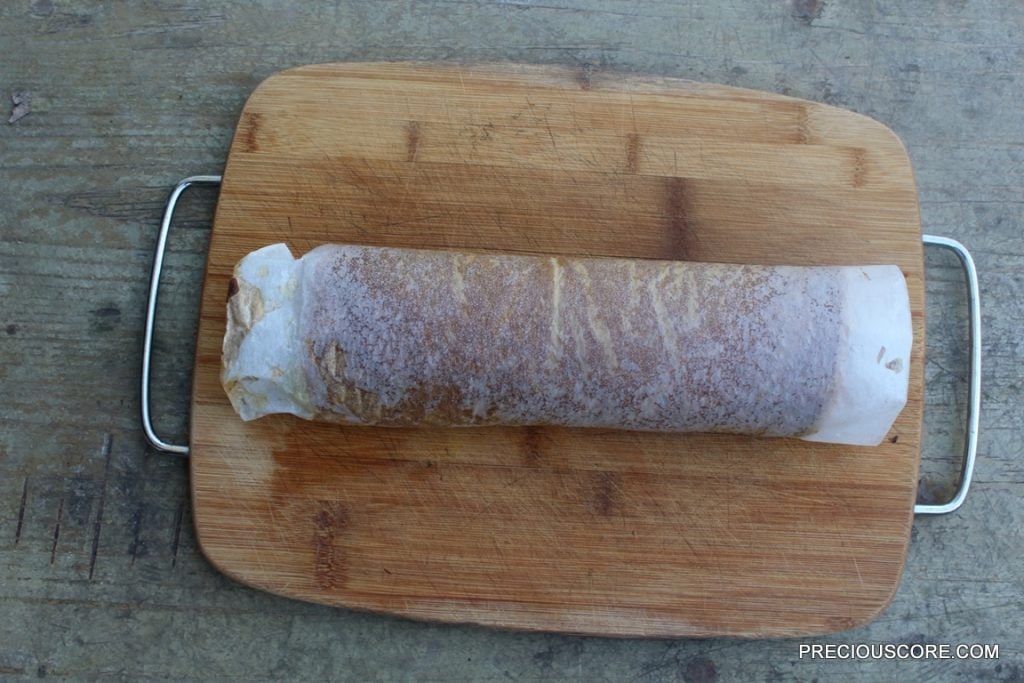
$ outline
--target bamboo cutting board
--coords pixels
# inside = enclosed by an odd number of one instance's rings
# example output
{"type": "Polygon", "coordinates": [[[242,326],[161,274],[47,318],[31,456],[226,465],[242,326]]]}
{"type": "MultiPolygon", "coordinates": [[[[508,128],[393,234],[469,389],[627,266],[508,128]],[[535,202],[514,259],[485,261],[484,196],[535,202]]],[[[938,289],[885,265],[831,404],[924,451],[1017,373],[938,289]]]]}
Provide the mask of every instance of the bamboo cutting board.
{"type": "Polygon", "coordinates": [[[737,635],[754,637],[825,633],[865,623],[884,609],[898,585],[910,532],[920,446],[923,364],[923,261],[916,191],[908,156],[891,130],[865,117],[819,104],[734,88],[549,67],[349,64],[305,67],[280,73],[261,84],[245,105],[231,149],[218,204],[203,295],[193,401],[191,459],[195,522],[202,551],[215,566],[244,584],[299,599],[441,621],[619,636],[737,635]],[[324,242],[770,264],[899,264],[908,278],[915,333],[908,404],[882,447],[865,448],[721,435],[679,435],[551,428],[385,429],[320,425],[281,415],[243,424],[232,410],[218,381],[227,289],[233,265],[248,251],[283,241],[298,255],[324,242]]]}

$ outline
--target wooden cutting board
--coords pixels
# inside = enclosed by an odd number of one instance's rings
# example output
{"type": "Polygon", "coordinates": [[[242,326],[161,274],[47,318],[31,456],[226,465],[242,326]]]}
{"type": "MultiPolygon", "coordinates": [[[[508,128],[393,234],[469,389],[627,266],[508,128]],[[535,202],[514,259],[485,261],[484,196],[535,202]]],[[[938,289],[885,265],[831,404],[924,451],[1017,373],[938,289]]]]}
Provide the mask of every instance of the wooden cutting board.
{"type": "Polygon", "coordinates": [[[865,117],[816,103],[723,86],[550,67],[347,64],[304,67],[280,73],[261,84],[245,105],[230,151],[215,219],[202,303],[193,403],[191,461],[195,522],[202,551],[217,568],[246,585],[300,599],[440,621],[618,636],[740,635],[753,637],[816,634],[862,625],[886,607],[899,582],[912,521],[920,446],[923,364],[923,258],[915,182],[906,152],[890,129],[865,117]],[[298,255],[324,242],[770,264],[899,264],[908,278],[914,326],[909,402],[883,446],[868,448],[719,435],[681,435],[545,428],[405,429],[348,428],[277,416],[243,424],[232,410],[218,381],[227,289],[233,265],[248,251],[283,241],[298,255]]]}

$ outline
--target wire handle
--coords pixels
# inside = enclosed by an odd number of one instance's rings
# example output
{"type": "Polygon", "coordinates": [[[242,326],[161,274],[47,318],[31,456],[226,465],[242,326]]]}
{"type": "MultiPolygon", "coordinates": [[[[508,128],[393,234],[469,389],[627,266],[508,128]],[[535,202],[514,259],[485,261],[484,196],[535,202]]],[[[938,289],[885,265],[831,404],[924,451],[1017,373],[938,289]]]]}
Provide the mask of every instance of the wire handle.
{"type": "Polygon", "coordinates": [[[215,175],[197,175],[180,180],[170,194],[166,203],[154,256],[147,304],[142,359],[141,382],[141,412],[142,424],[145,436],[150,445],[157,450],[187,457],[190,450],[188,446],[167,443],[157,435],[152,424],[150,400],[150,378],[152,347],[159,287],[168,235],[175,209],[180,196],[191,186],[219,186],[223,177],[215,175]]]}
{"type": "Polygon", "coordinates": [[[969,388],[968,409],[966,421],[966,446],[958,490],[951,500],[942,504],[915,504],[914,513],[931,515],[946,514],[955,511],[962,505],[967,495],[973,475],[976,459],[980,417],[981,389],[981,330],[980,291],[975,264],[968,250],[958,241],[944,237],[926,234],[922,236],[924,244],[937,246],[953,251],[958,258],[966,274],[968,289],[968,310],[970,335],[969,362],[969,388]]]}

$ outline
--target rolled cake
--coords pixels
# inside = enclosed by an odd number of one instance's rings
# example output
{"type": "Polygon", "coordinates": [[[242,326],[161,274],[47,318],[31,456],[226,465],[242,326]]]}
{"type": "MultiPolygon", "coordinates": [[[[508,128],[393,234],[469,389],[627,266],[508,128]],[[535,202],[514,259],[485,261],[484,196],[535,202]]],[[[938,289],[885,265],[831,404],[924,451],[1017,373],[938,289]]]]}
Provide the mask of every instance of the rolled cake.
{"type": "Polygon", "coordinates": [[[896,266],[801,267],[734,265],[630,259],[500,255],[326,244],[297,259],[280,243],[251,253],[237,265],[229,294],[222,381],[232,404],[244,421],[275,413],[358,425],[409,426],[553,425],[675,432],[728,432],[873,446],[883,439],[906,402],[912,329],[906,282],[896,266]]]}

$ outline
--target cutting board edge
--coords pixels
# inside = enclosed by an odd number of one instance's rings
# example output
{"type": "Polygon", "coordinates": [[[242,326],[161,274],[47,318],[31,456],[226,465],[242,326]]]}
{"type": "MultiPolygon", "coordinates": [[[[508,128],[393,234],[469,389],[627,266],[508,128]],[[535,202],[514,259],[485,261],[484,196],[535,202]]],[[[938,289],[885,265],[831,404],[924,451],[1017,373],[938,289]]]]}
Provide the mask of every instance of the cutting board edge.
{"type": "Polygon", "coordinates": [[[578,623],[586,620],[587,610],[563,608],[559,617],[540,624],[526,616],[511,620],[507,611],[501,608],[514,602],[486,599],[462,600],[444,600],[450,605],[454,604],[465,613],[480,612],[478,619],[426,607],[409,609],[388,608],[341,598],[327,599],[279,589],[273,583],[265,583],[236,570],[230,561],[223,561],[211,547],[207,546],[197,523],[195,528],[197,544],[202,555],[216,570],[240,585],[287,599],[344,609],[363,614],[373,614],[405,619],[425,624],[442,624],[454,626],[471,626],[512,633],[543,633],[616,639],[733,638],[749,640],[817,637],[852,631],[871,623],[887,610],[899,588],[899,580],[894,584],[890,593],[883,602],[867,609],[861,614],[835,620],[835,624],[804,628],[763,626],[756,628],[735,628],[723,625],[717,628],[688,625],[685,621],[666,617],[659,628],[641,628],[634,625],[651,619],[651,610],[622,610],[621,619],[631,626],[617,629],[604,622],[589,628],[578,623]]]}
{"type": "MultiPolygon", "coordinates": [[[[905,143],[889,125],[867,114],[827,103],[789,95],[736,86],[704,82],[677,76],[656,75],[646,72],[599,68],[588,65],[572,66],[564,64],[534,64],[488,60],[430,63],[406,60],[393,61],[347,62],[324,62],[290,67],[271,74],[257,84],[242,107],[243,113],[279,80],[324,72],[334,75],[358,76],[373,71],[398,71],[409,70],[422,72],[439,71],[451,73],[488,74],[504,76],[526,83],[531,79],[550,79],[552,86],[576,88],[583,91],[600,90],[622,90],[628,92],[640,86],[655,87],[670,95],[685,92],[723,99],[736,99],[737,94],[752,102],[786,102],[839,116],[847,120],[855,120],[881,134],[905,157],[908,171],[913,175],[913,168],[905,143]]],[[[237,127],[229,149],[234,149],[239,131],[237,127]]]]}

